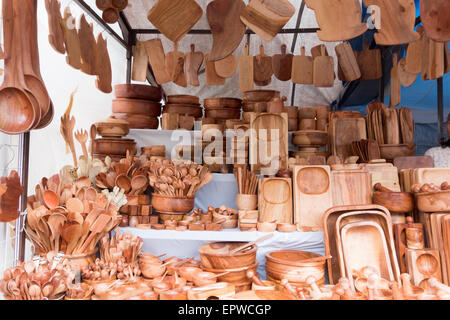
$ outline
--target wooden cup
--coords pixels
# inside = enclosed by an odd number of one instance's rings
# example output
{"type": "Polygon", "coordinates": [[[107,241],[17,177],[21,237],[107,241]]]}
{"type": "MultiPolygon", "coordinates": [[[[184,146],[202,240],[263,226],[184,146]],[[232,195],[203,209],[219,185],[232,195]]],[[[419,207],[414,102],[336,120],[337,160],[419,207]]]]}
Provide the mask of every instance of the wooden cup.
{"type": "Polygon", "coordinates": [[[258,196],[256,195],[252,195],[238,194],[236,200],[238,210],[256,210],[258,206],[258,196]]]}

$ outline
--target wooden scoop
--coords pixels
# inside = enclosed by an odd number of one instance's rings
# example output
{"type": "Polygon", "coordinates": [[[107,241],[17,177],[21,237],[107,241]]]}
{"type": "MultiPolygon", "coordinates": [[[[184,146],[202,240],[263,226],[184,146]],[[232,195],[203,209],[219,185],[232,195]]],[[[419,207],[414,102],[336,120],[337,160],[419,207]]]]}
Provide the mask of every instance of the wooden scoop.
{"type": "Polygon", "coordinates": [[[260,45],[260,54],[254,57],[254,81],[256,85],[261,86],[265,86],[270,85],[273,73],[272,66],[272,57],[265,54],[263,45],[260,45]]]}
{"type": "Polygon", "coordinates": [[[256,240],[245,244],[231,251],[230,254],[235,254],[245,249],[254,245],[259,242],[266,240],[272,237],[273,237],[273,233],[270,233],[256,240]]]}
{"type": "Polygon", "coordinates": [[[115,183],[115,185],[124,190],[126,195],[129,191],[130,192],[132,186],[131,183],[131,179],[127,176],[125,174],[121,174],[117,176],[115,183]]]}
{"type": "Polygon", "coordinates": [[[94,239],[99,233],[103,232],[106,226],[110,221],[112,217],[108,215],[104,214],[100,214],[98,218],[95,221],[90,227],[89,229],[91,233],[84,243],[80,250],[81,252],[85,252],[85,251],[94,239]]]}
{"type": "Polygon", "coordinates": [[[148,180],[146,176],[140,175],[139,175],[132,178],[131,183],[132,190],[130,194],[132,194],[130,195],[136,194],[141,190],[145,188],[148,184],[148,180]]]}
{"type": "Polygon", "coordinates": [[[197,87],[200,85],[198,77],[198,73],[203,63],[204,58],[204,54],[200,51],[195,52],[195,45],[191,43],[191,51],[186,54],[185,63],[185,69],[187,82],[192,86],[196,86],[197,87]]]}

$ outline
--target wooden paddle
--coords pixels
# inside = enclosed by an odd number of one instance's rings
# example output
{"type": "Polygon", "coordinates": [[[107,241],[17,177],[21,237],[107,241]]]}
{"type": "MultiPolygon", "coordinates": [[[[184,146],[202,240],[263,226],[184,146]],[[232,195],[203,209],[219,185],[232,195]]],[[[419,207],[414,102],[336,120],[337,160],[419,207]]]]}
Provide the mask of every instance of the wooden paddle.
{"type": "Polygon", "coordinates": [[[48,15],[49,33],[48,39],[50,44],[54,50],[62,54],[66,54],[66,50],[64,42],[64,35],[63,30],[60,24],[60,20],[62,19],[60,9],[60,3],[56,0],[45,0],[45,4],[48,15]]]}
{"type": "Polygon", "coordinates": [[[300,52],[301,50],[301,56],[294,56],[292,66],[292,82],[299,84],[304,84],[306,85],[313,84],[313,69],[314,61],[312,57],[305,55],[306,50],[304,46],[302,46],[300,52]]]}
{"type": "Polygon", "coordinates": [[[342,77],[340,77],[340,80],[350,82],[359,79],[361,76],[361,72],[356,58],[350,43],[346,41],[345,43],[340,44],[335,47],[335,51],[338,59],[339,68],[342,72],[342,77]]]}
{"type": "Polygon", "coordinates": [[[397,110],[393,108],[387,108],[383,110],[384,131],[385,143],[388,144],[392,144],[396,145],[400,144],[399,120],[398,117],[397,110]]]}
{"type": "Polygon", "coordinates": [[[253,76],[254,74],[254,63],[253,56],[249,56],[249,48],[247,44],[244,49],[244,55],[239,57],[239,78],[240,92],[244,92],[253,90],[254,86],[253,76]]]}
{"type": "Polygon", "coordinates": [[[165,60],[165,65],[167,72],[174,83],[180,86],[185,87],[187,86],[186,75],[185,77],[184,68],[185,56],[183,52],[178,51],[178,43],[174,43],[174,51],[167,53],[165,60]]]}
{"type": "Polygon", "coordinates": [[[64,11],[64,18],[60,22],[62,30],[63,30],[65,47],[67,52],[66,63],[78,70],[81,69],[81,54],[80,43],[77,31],[75,27],[75,18],[71,14],[70,7],[66,7],[64,11]],[[73,28],[68,27],[73,25],[73,28]]]}
{"type": "Polygon", "coordinates": [[[205,54],[205,60],[206,68],[205,66],[206,77],[206,81],[207,85],[221,85],[225,84],[226,79],[217,75],[216,71],[215,70],[215,62],[209,60],[209,54],[205,54]]]}
{"type": "Polygon", "coordinates": [[[390,105],[392,106],[396,106],[400,104],[401,100],[401,88],[398,69],[398,62],[397,53],[394,53],[392,57],[393,63],[393,65],[391,70],[390,101],[390,105]]]}
{"type": "Polygon", "coordinates": [[[147,78],[148,61],[148,57],[146,49],[144,42],[137,41],[135,46],[133,48],[133,59],[132,76],[132,80],[141,82],[145,82],[147,78]]]}
{"type": "Polygon", "coordinates": [[[270,84],[272,79],[273,72],[272,67],[272,57],[265,54],[264,51],[264,46],[260,44],[260,54],[254,57],[254,81],[256,85],[261,86],[266,86],[270,84]]]}
{"type": "Polygon", "coordinates": [[[222,60],[230,56],[240,44],[245,33],[246,27],[240,19],[240,12],[245,9],[246,5],[242,0],[214,0],[208,4],[206,12],[208,23],[209,23],[213,39],[213,43],[209,58],[212,61],[217,61],[222,60]]]}
{"type": "Polygon", "coordinates": [[[356,57],[361,73],[361,80],[373,80],[381,78],[382,74],[382,64],[381,53],[380,49],[374,49],[370,50],[369,47],[370,43],[366,41],[364,43],[364,47],[363,51],[356,52],[356,57]]]}
{"type": "Polygon", "coordinates": [[[417,74],[421,73],[423,52],[424,48],[424,30],[422,26],[418,26],[417,31],[420,35],[420,39],[416,41],[409,43],[406,50],[406,58],[405,71],[412,74],[417,74]]]}
{"type": "Polygon", "coordinates": [[[192,86],[196,86],[197,87],[199,86],[198,73],[203,63],[204,57],[203,53],[198,51],[196,53],[195,48],[195,44],[191,44],[191,51],[186,54],[185,63],[185,69],[186,79],[188,83],[192,86]]]}
{"type": "Polygon", "coordinates": [[[223,78],[230,78],[235,74],[237,67],[238,61],[236,57],[237,56],[231,55],[221,60],[218,60],[214,62],[217,75],[223,78]]]}
{"type": "Polygon", "coordinates": [[[288,54],[286,53],[287,47],[283,44],[281,47],[281,54],[277,54],[272,57],[272,67],[274,75],[280,80],[282,81],[286,81],[291,80],[293,55],[292,54],[288,54]]]}
{"type": "Polygon", "coordinates": [[[421,19],[424,26],[426,32],[429,37],[436,41],[444,42],[445,41],[450,41],[450,23],[449,19],[450,13],[450,2],[447,0],[422,0],[420,3],[420,7],[421,19]]]}
{"type": "Polygon", "coordinates": [[[399,116],[400,127],[402,142],[404,144],[409,144],[414,142],[414,138],[415,126],[412,113],[410,109],[405,107],[404,107],[400,109],[399,116]]]}
{"type": "Polygon", "coordinates": [[[433,80],[442,77],[444,73],[444,42],[437,42],[431,39],[424,33],[423,51],[422,62],[422,72],[421,76],[422,80],[433,80]]]}
{"type": "Polygon", "coordinates": [[[313,82],[314,86],[319,87],[332,87],[334,84],[334,61],[332,57],[325,55],[325,48],[323,45],[321,48],[321,56],[319,56],[314,59],[313,76],[313,82]]]}
{"type": "Polygon", "coordinates": [[[97,48],[96,52],[97,56],[96,65],[98,66],[96,84],[97,89],[107,94],[112,92],[112,74],[111,63],[107,46],[107,40],[103,38],[102,34],[100,32],[97,39],[97,48]]]}
{"type": "Polygon", "coordinates": [[[78,38],[79,36],[82,64],[81,71],[89,75],[97,75],[96,56],[95,57],[96,40],[93,31],[93,24],[89,24],[86,19],[83,13],[80,19],[80,27],[78,31],[78,38]]]}
{"type": "Polygon", "coordinates": [[[165,68],[165,54],[161,39],[153,39],[145,42],[145,46],[150,63],[155,76],[156,82],[159,84],[163,84],[171,81],[171,79],[165,68]]]}
{"type": "Polygon", "coordinates": [[[256,244],[257,243],[261,242],[270,238],[273,237],[273,233],[270,233],[254,241],[247,243],[236,248],[230,251],[231,256],[232,255],[237,253],[243,250],[256,244]]]}
{"type": "Polygon", "coordinates": [[[402,58],[398,63],[398,71],[400,84],[405,87],[409,87],[410,86],[415,82],[417,78],[417,74],[413,73],[410,73],[406,71],[406,58],[402,58]]]}

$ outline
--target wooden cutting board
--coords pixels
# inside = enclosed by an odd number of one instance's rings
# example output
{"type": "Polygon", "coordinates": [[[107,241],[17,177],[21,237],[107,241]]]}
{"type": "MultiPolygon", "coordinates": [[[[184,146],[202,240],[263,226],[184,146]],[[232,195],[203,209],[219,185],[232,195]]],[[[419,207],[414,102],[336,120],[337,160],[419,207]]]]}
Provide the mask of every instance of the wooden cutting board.
{"type": "Polygon", "coordinates": [[[339,67],[342,72],[342,76],[339,80],[349,82],[359,79],[361,76],[361,72],[355,55],[350,43],[346,41],[343,43],[336,46],[335,50],[338,60],[339,67]]]}
{"type": "Polygon", "coordinates": [[[319,56],[314,59],[313,72],[313,82],[314,86],[319,87],[333,87],[335,74],[334,71],[334,61],[332,57],[325,55],[325,50],[323,45],[321,48],[321,56],[319,56]]]}
{"type": "Polygon", "coordinates": [[[398,62],[397,53],[394,53],[392,58],[393,64],[391,71],[391,75],[390,94],[390,105],[392,106],[396,106],[400,104],[401,100],[401,86],[399,77],[398,66],[398,62]]]}
{"type": "Polygon", "coordinates": [[[421,73],[423,53],[424,39],[424,30],[422,26],[417,26],[417,32],[420,36],[419,40],[409,43],[407,47],[406,54],[406,60],[405,71],[410,73],[417,74],[421,73]]]}
{"type": "Polygon", "coordinates": [[[442,223],[443,242],[443,246],[446,260],[447,272],[447,279],[450,280],[450,215],[447,215],[443,218],[442,223]]]}
{"type": "Polygon", "coordinates": [[[157,83],[159,84],[163,84],[171,81],[171,79],[165,68],[165,54],[161,39],[153,39],[145,42],[145,46],[150,63],[157,83]]]}
{"type": "Polygon", "coordinates": [[[75,19],[71,14],[70,7],[66,7],[64,11],[64,18],[62,18],[60,22],[61,26],[64,36],[64,41],[67,54],[66,61],[69,65],[78,70],[81,69],[81,63],[82,65],[81,56],[80,41],[78,35],[76,27],[76,23],[75,19]],[[69,26],[73,26],[73,28],[69,28],[69,26]]]}
{"type": "Polygon", "coordinates": [[[330,123],[330,132],[329,136],[331,147],[331,151],[333,155],[338,156],[344,159],[354,155],[352,150],[351,145],[353,141],[359,141],[363,139],[367,139],[366,122],[364,118],[333,118],[330,123]]]}
{"type": "Polygon", "coordinates": [[[448,284],[449,279],[447,277],[447,271],[446,273],[447,268],[443,243],[442,224],[442,219],[449,214],[441,213],[432,213],[430,219],[431,217],[432,234],[433,244],[432,248],[438,251],[437,260],[439,260],[439,255],[443,272],[439,271],[436,277],[439,281],[441,277],[444,283],[444,284],[448,284]]]}
{"type": "Polygon", "coordinates": [[[434,166],[433,158],[429,156],[410,156],[408,157],[398,157],[394,159],[394,166],[397,167],[399,171],[402,170],[406,169],[425,168],[433,168],[434,166]]]}
{"type": "Polygon", "coordinates": [[[216,61],[221,60],[231,55],[240,44],[246,31],[246,27],[240,19],[240,12],[245,9],[246,5],[242,0],[236,0],[232,1],[228,0],[214,0],[208,4],[206,13],[212,34],[213,39],[213,43],[211,51],[209,55],[211,61],[216,61]]]}
{"type": "Polygon", "coordinates": [[[380,27],[381,27],[375,35],[375,40],[378,45],[397,45],[409,43],[419,39],[420,35],[414,31],[415,9],[415,5],[414,0],[399,0],[395,1],[389,0],[363,0],[365,7],[376,6],[380,9],[379,16],[374,19],[380,18],[380,27]]]}
{"type": "Polygon", "coordinates": [[[251,113],[250,118],[250,157],[252,165],[252,171],[258,172],[265,167],[270,168],[270,161],[278,152],[279,169],[287,169],[288,167],[289,140],[288,133],[288,118],[287,113],[276,114],[268,113],[251,113]],[[260,155],[265,155],[267,161],[262,160],[260,155]],[[267,152],[260,151],[259,147],[263,147],[267,152]],[[266,135],[260,130],[266,130],[266,135]],[[273,147],[279,148],[272,150],[273,147]]]}
{"type": "Polygon", "coordinates": [[[247,44],[244,49],[244,55],[239,57],[239,80],[240,92],[244,92],[253,90],[254,86],[253,76],[254,74],[254,63],[253,56],[249,56],[249,48],[247,44]]]}
{"type": "Polygon", "coordinates": [[[415,125],[413,118],[412,111],[408,108],[404,107],[400,109],[399,114],[399,118],[401,137],[402,143],[405,144],[413,143],[414,141],[415,125]]]}
{"type": "Polygon", "coordinates": [[[84,14],[82,14],[80,20],[80,27],[78,31],[78,37],[79,35],[81,54],[82,60],[82,64],[81,71],[89,75],[96,75],[96,53],[94,52],[96,47],[96,42],[95,37],[93,31],[93,24],[89,24],[86,19],[84,14]]]}
{"type": "Polygon", "coordinates": [[[169,76],[174,83],[185,88],[187,85],[186,77],[184,72],[185,54],[182,52],[178,51],[178,43],[174,43],[174,51],[170,52],[166,54],[165,63],[165,67],[169,76]]]}
{"type": "Polygon", "coordinates": [[[160,0],[149,10],[147,17],[150,22],[165,36],[173,42],[178,42],[200,19],[203,14],[202,8],[197,4],[195,0],[160,0]]]}
{"type": "Polygon", "coordinates": [[[237,56],[231,55],[223,59],[215,61],[215,70],[218,76],[225,78],[231,78],[235,73],[237,68],[238,62],[238,61],[236,57],[237,56]]]}
{"type": "Polygon", "coordinates": [[[242,11],[240,17],[243,23],[250,29],[260,36],[264,40],[268,42],[271,41],[291,18],[295,14],[296,8],[287,0],[250,0],[248,6],[242,11]]]}
{"type": "Polygon", "coordinates": [[[146,82],[147,78],[148,62],[149,60],[144,42],[137,41],[135,46],[133,48],[133,59],[132,76],[132,80],[142,82],[146,82]]]}
{"type": "Polygon", "coordinates": [[[259,222],[271,222],[275,220],[279,223],[293,223],[292,202],[292,180],[289,178],[264,178],[259,180],[259,222]]]}
{"type": "Polygon", "coordinates": [[[272,58],[272,67],[274,75],[280,80],[283,81],[287,81],[291,79],[293,54],[288,54],[286,53],[287,47],[283,44],[281,47],[281,53],[279,54],[275,54],[272,58]]]}
{"type": "Polygon", "coordinates": [[[429,38],[424,34],[423,52],[422,65],[422,72],[421,76],[422,80],[433,80],[442,77],[444,73],[444,42],[437,42],[429,38]]]}
{"type": "Polygon", "coordinates": [[[60,23],[61,19],[62,19],[60,11],[61,7],[60,3],[56,0],[45,0],[45,4],[48,15],[49,33],[49,42],[53,49],[61,54],[65,54],[66,50],[64,42],[64,35],[63,30],[60,23]]]}
{"type": "Polygon", "coordinates": [[[215,70],[215,62],[213,61],[209,61],[209,54],[205,54],[205,65],[206,81],[207,85],[221,85],[225,84],[226,79],[219,76],[217,74],[215,70]]]}
{"type": "Polygon", "coordinates": [[[294,215],[299,231],[319,231],[323,230],[323,215],[329,208],[333,206],[332,193],[331,172],[329,166],[295,166],[293,175],[294,193],[294,215]]]}
{"type": "Polygon", "coordinates": [[[313,10],[318,24],[321,30],[317,31],[317,35],[321,41],[331,42],[335,42],[353,39],[364,33],[368,28],[367,24],[361,23],[362,11],[361,3],[357,0],[306,0],[307,7],[313,10]]]}
{"type": "Polygon", "coordinates": [[[420,3],[420,7],[421,19],[428,37],[429,37],[437,41],[450,41],[450,23],[449,19],[450,13],[450,2],[447,0],[422,0],[420,3]]]}
{"type": "Polygon", "coordinates": [[[419,168],[414,170],[414,183],[421,185],[428,183],[433,183],[439,187],[443,182],[450,182],[450,168],[419,168]]]}
{"type": "Polygon", "coordinates": [[[98,73],[96,81],[96,85],[97,89],[104,93],[108,94],[112,92],[112,72],[111,63],[107,46],[107,40],[103,38],[102,34],[100,32],[97,38],[97,59],[98,73]]]}
{"type": "Polygon", "coordinates": [[[406,58],[403,58],[399,60],[398,65],[398,72],[400,84],[405,87],[409,87],[415,82],[417,78],[417,74],[413,73],[410,73],[406,71],[406,58]]]}
{"type": "Polygon", "coordinates": [[[333,201],[333,206],[343,206],[371,204],[372,203],[371,194],[371,185],[370,176],[368,172],[361,170],[339,170],[339,171],[331,171],[333,187],[332,185],[333,201]]]}
{"type": "Polygon", "coordinates": [[[304,84],[306,85],[313,84],[313,75],[314,61],[312,57],[305,55],[305,47],[302,46],[300,50],[301,54],[298,56],[294,56],[292,64],[292,82],[299,84],[304,84]]]}
{"type": "Polygon", "coordinates": [[[385,187],[391,189],[392,191],[399,192],[401,191],[399,178],[398,169],[390,163],[372,164],[368,164],[364,165],[363,170],[368,172],[370,174],[371,186],[373,192],[373,186],[378,183],[379,183],[385,187]]]}
{"type": "Polygon", "coordinates": [[[204,57],[203,53],[199,51],[195,52],[195,44],[191,44],[191,51],[186,54],[185,63],[185,67],[186,79],[188,83],[192,86],[196,86],[197,88],[200,84],[199,82],[198,75],[199,71],[203,63],[204,57]]]}
{"type": "Polygon", "coordinates": [[[364,43],[364,47],[363,51],[356,52],[356,56],[357,60],[361,73],[361,80],[373,80],[381,78],[382,74],[382,66],[381,51],[378,49],[369,49],[370,43],[366,41],[364,43]]]}
{"type": "Polygon", "coordinates": [[[260,53],[254,57],[254,81],[257,86],[266,86],[270,84],[272,79],[273,72],[272,65],[272,57],[265,54],[263,45],[260,45],[260,53]]]}
{"type": "Polygon", "coordinates": [[[400,132],[398,114],[396,109],[392,108],[387,108],[383,110],[384,133],[385,141],[386,144],[393,144],[397,145],[401,143],[400,136],[400,132]]]}

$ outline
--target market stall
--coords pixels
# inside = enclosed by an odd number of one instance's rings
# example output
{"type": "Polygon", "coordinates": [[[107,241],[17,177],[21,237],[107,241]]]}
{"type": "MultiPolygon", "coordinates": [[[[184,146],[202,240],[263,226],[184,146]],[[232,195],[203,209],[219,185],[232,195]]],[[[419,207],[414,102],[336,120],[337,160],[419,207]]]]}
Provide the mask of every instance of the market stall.
{"type": "Polygon", "coordinates": [[[109,95],[108,118],[91,119],[89,128],[81,126],[88,114],[72,112],[78,95],[74,90],[64,111],[54,104],[41,74],[36,0],[2,0],[5,76],[0,95],[0,132],[20,136],[20,167],[0,180],[0,221],[16,223],[15,267],[4,270],[0,290],[7,299],[39,300],[44,299],[92,300],[107,299],[172,300],[233,299],[360,300],[449,299],[450,269],[450,168],[438,166],[438,160],[418,153],[414,109],[402,105],[404,90],[420,80],[437,82],[438,138],[444,138],[444,84],[449,69],[449,5],[443,1],[357,1],[293,1],[231,0],[73,1],[82,11],[73,11],[56,0],[44,1],[48,19],[48,45],[78,73],[90,76],[98,93],[109,95]],[[71,159],[35,181],[29,180],[30,133],[53,124],[60,128],[51,133],[64,142],[71,159]],[[126,51],[126,79],[115,81],[109,42],[113,41],[126,51]],[[343,109],[346,100],[365,85],[378,95],[364,100],[364,112],[343,109]],[[25,242],[32,244],[32,258],[25,260],[25,242]],[[105,32],[94,32],[94,23],[105,32]]]}

